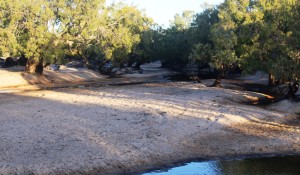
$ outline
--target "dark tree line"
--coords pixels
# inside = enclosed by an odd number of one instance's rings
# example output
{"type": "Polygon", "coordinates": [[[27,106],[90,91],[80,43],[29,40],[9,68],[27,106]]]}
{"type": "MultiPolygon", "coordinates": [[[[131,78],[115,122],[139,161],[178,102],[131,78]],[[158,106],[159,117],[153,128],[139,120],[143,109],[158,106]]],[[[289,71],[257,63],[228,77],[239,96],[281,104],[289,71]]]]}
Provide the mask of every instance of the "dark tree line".
{"type": "Polygon", "coordinates": [[[174,25],[167,29],[159,31],[160,39],[158,42],[160,46],[157,51],[162,59],[165,65],[174,68],[181,68],[190,63],[195,64],[200,68],[209,63],[213,65],[218,70],[219,74],[214,85],[220,85],[221,78],[225,76],[228,71],[237,67],[241,68],[245,74],[261,70],[269,74],[269,85],[279,84],[289,82],[298,81],[300,76],[300,50],[299,46],[300,42],[300,33],[298,29],[300,25],[299,21],[300,17],[300,3],[296,0],[276,0],[272,1],[266,0],[225,0],[225,2],[216,7],[209,7],[204,11],[193,16],[190,20],[188,27],[182,27],[180,22],[186,19],[183,12],[182,16],[176,15],[174,25]]]}

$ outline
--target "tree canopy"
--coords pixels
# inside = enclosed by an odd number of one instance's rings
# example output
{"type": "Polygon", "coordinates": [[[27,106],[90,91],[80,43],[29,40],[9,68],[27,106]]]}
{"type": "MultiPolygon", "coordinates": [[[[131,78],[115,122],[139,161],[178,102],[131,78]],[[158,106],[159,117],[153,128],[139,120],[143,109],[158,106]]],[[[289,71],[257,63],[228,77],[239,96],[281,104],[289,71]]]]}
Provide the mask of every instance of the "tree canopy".
{"type": "Polygon", "coordinates": [[[279,0],[270,1],[266,0],[224,0],[226,1],[218,6],[208,7],[202,12],[198,13],[193,17],[189,27],[186,26],[183,19],[180,15],[176,15],[171,27],[162,31],[161,37],[162,47],[161,56],[168,64],[173,66],[178,64],[182,66],[189,63],[197,64],[200,68],[204,63],[212,63],[222,75],[218,77],[223,77],[231,69],[238,66],[246,73],[250,73],[259,70],[269,73],[270,80],[269,84],[280,83],[299,80],[299,40],[299,2],[296,0],[287,0],[283,1],[279,0]],[[169,43],[167,45],[162,43],[169,43]]]}
{"type": "Polygon", "coordinates": [[[82,59],[88,68],[97,69],[107,61],[111,61],[115,66],[122,67],[126,65],[139,67],[142,63],[148,62],[154,59],[160,59],[165,67],[181,70],[187,65],[193,64],[201,67],[206,64],[214,65],[222,77],[233,67],[238,66],[246,73],[262,70],[269,73],[270,84],[299,80],[300,74],[300,33],[299,29],[300,3],[296,0],[227,0],[218,6],[207,6],[202,12],[196,13],[187,10],[180,14],[175,15],[169,28],[165,29],[154,24],[153,20],[135,6],[119,3],[105,6],[105,0],[13,0],[9,1],[0,0],[0,55],[5,57],[12,56],[24,56],[28,58],[27,71],[31,72],[42,73],[42,66],[46,63],[64,63],[68,57],[82,59]]]}
{"type": "Polygon", "coordinates": [[[10,1],[0,0],[0,52],[2,56],[16,56],[23,55],[28,58],[28,72],[42,73],[42,71],[37,71],[36,67],[46,62],[62,62],[67,56],[81,58],[88,68],[94,68],[100,62],[106,60],[110,60],[119,65],[127,63],[132,55],[136,55],[140,56],[146,54],[145,50],[149,50],[150,45],[145,41],[150,38],[147,34],[154,21],[136,7],[120,3],[106,7],[103,0],[88,0],[84,1],[78,0],[16,0],[10,1]],[[138,49],[143,44],[144,50],[138,49]]]}

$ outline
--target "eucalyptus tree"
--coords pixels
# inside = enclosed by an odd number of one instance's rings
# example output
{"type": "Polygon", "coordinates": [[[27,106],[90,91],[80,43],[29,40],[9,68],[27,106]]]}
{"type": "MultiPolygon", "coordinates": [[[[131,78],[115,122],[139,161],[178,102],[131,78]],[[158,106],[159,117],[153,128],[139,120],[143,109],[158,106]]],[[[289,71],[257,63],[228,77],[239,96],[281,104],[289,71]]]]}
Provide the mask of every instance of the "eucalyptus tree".
{"type": "Polygon", "coordinates": [[[181,15],[177,14],[174,16],[174,20],[170,22],[172,23],[168,29],[158,29],[156,35],[159,37],[156,37],[156,45],[160,46],[155,48],[157,53],[157,57],[161,59],[163,66],[178,70],[181,70],[189,61],[188,57],[191,50],[192,42],[191,42],[193,37],[190,30],[190,26],[193,20],[194,16],[194,12],[190,11],[184,11],[181,15]]]}
{"type": "Polygon", "coordinates": [[[44,51],[51,47],[52,47],[53,35],[49,32],[48,23],[54,16],[53,12],[50,7],[50,2],[46,0],[37,0],[33,1],[29,0],[15,0],[13,1],[1,1],[0,5],[1,11],[1,29],[0,33],[1,37],[1,49],[2,53],[6,53],[8,55],[14,55],[23,54],[28,58],[28,62],[26,68],[28,72],[41,74],[43,70],[42,64],[45,52],[44,51]]]}
{"type": "MultiPolygon", "coordinates": [[[[218,14],[218,18],[210,26],[206,26],[210,29],[210,38],[206,39],[207,40],[204,46],[199,45],[194,49],[198,49],[200,53],[204,52],[205,57],[201,57],[198,59],[204,59],[205,61],[213,63],[219,72],[219,74],[214,83],[213,86],[220,86],[221,78],[224,77],[229,67],[235,65],[239,62],[239,58],[236,52],[236,48],[238,43],[238,38],[236,32],[238,28],[238,23],[240,23],[241,17],[235,15],[234,13],[243,13],[243,8],[237,10],[235,4],[235,0],[228,0],[221,4],[218,8],[217,12],[211,11],[218,14]]],[[[239,4],[242,6],[245,4],[239,4]]]]}
{"type": "Polygon", "coordinates": [[[298,1],[292,0],[281,1],[277,0],[272,1],[262,0],[257,0],[255,1],[250,1],[252,6],[247,9],[250,16],[245,19],[250,19],[252,20],[247,20],[238,26],[240,26],[240,30],[238,34],[239,42],[237,51],[243,59],[243,66],[245,71],[262,70],[266,71],[269,75],[269,85],[273,85],[276,83],[281,83],[295,80],[299,78],[299,73],[297,73],[299,66],[299,56],[297,56],[299,49],[296,44],[298,39],[297,28],[297,23],[299,16],[297,10],[296,11],[298,1]]]}
{"type": "Polygon", "coordinates": [[[84,0],[86,1],[78,0],[56,0],[57,6],[58,4],[56,13],[58,17],[57,28],[56,30],[61,42],[68,44],[69,52],[66,54],[78,56],[82,58],[88,67],[92,67],[90,62],[89,57],[94,50],[99,50],[99,43],[105,22],[103,18],[105,12],[104,7],[104,0],[84,0]]]}
{"type": "Polygon", "coordinates": [[[196,14],[191,23],[190,29],[192,33],[192,38],[193,42],[198,44],[199,43],[206,44],[208,43],[212,45],[213,44],[211,38],[211,29],[213,25],[219,21],[218,12],[219,14],[217,6],[204,6],[205,9],[201,12],[196,14]]]}
{"type": "Polygon", "coordinates": [[[16,54],[18,46],[17,41],[16,35],[15,34],[19,32],[16,28],[15,22],[16,24],[18,20],[14,17],[12,9],[14,8],[14,7],[13,3],[2,0],[0,2],[0,48],[1,56],[5,56],[5,57],[16,54]]]}
{"type": "MultiPolygon", "coordinates": [[[[271,1],[265,0],[226,0],[219,8],[219,17],[220,21],[211,28],[211,36],[213,43],[213,53],[211,60],[220,71],[222,73],[226,72],[226,69],[232,65],[240,64],[243,68],[245,72],[249,72],[259,70],[263,70],[269,73],[269,86],[277,82],[291,81],[299,78],[299,47],[297,47],[299,33],[297,29],[297,20],[299,17],[299,12],[296,10],[299,6],[299,2],[295,0],[288,0],[284,1],[278,0],[271,1]]],[[[221,75],[214,84],[216,85],[220,84],[221,75]]]]}
{"type": "Polygon", "coordinates": [[[116,65],[122,67],[126,63],[134,61],[138,61],[141,62],[141,58],[146,54],[151,36],[148,32],[153,24],[153,20],[136,7],[123,4],[119,3],[120,4],[114,4],[107,9],[107,17],[106,32],[103,36],[102,49],[106,59],[112,60],[116,65]],[[149,41],[146,40],[149,39],[149,41]]]}
{"type": "Polygon", "coordinates": [[[291,81],[294,79],[299,79],[300,75],[297,71],[299,67],[299,55],[298,55],[300,48],[296,45],[299,36],[297,33],[299,26],[296,25],[299,18],[298,12],[294,10],[298,2],[297,0],[288,0],[284,1],[276,1],[272,2],[262,1],[262,6],[266,9],[264,18],[265,24],[263,39],[266,41],[261,42],[261,46],[268,49],[267,52],[268,59],[262,61],[266,64],[266,68],[269,73],[270,77],[270,84],[274,84],[275,81],[283,82],[287,81],[291,81]]]}
{"type": "MultiPolygon", "coordinates": [[[[219,20],[218,14],[218,10],[216,6],[206,6],[204,11],[200,13],[196,14],[195,18],[191,24],[190,30],[192,35],[191,39],[193,44],[192,49],[192,50],[189,55],[189,60],[191,64],[196,64],[199,70],[205,67],[210,63],[212,62],[212,58],[214,55],[213,49],[214,45],[211,35],[211,30],[214,24],[218,22],[219,20]]],[[[213,73],[212,72],[209,66],[209,73],[213,73]]]]}
{"type": "Polygon", "coordinates": [[[185,30],[189,29],[193,20],[194,16],[194,11],[186,10],[184,11],[183,11],[181,15],[177,13],[176,15],[175,13],[174,19],[170,21],[170,25],[178,30],[185,30]]]}
{"type": "Polygon", "coordinates": [[[300,33],[299,27],[300,25],[300,1],[294,1],[294,3],[290,8],[290,12],[288,17],[289,17],[288,23],[288,28],[290,28],[291,34],[292,34],[289,40],[289,45],[292,46],[290,50],[287,50],[290,52],[288,52],[294,63],[293,66],[294,66],[292,70],[293,76],[292,74],[293,79],[297,80],[299,83],[300,77],[300,33]]]}
{"type": "Polygon", "coordinates": [[[156,43],[155,40],[155,31],[154,31],[150,29],[145,31],[140,35],[140,42],[134,45],[132,51],[129,56],[128,65],[133,65],[131,64],[135,63],[135,68],[140,68],[140,66],[141,64],[149,62],[155,59],[156,54],[153,52],[155,48],[156,43]]]}

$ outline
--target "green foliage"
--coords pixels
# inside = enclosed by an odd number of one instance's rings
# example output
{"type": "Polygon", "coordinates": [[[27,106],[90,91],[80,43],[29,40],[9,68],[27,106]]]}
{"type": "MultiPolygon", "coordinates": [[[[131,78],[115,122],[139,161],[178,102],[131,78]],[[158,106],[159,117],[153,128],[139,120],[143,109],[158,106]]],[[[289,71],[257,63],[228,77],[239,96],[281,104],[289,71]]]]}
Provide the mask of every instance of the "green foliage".
{"type": "Polygon", "coordinates": [[[196,14],[194,19],[191,24],[190,30],[192,33],[191,32],[193,42],[198,44],[199,43],[206,44],[208,43],[212,45],[213,43],[211,39],[211,29],[213,25],[219,21],[218,13],[218,9],[215,7],[206,7],[206,8],[203,12],[196,14]]]}
{"type": "Polygon", "coordinates": [[[220,21],[214,25],[211,29],[212,40],[214,44],[215,55],[212,57],[212,61],[218,69],[225,67],[223,66],[233,64],[239,61],[235,49],[237,45],[237,41],[238,39],[235,32],[236,32],[237,28],[236,19],[234,20],[230,14],[230,9],[226,7],[226,1],[224,5],[224,6],[220,8],[219,17],[220,21]]]}
{"type": "MultiPolygon", "coordinates": [[[[296,28],[295,24],[298,19],[297,11],[295,10],[297,1],[292,0],[280,1],[270,1],[262,0],[245,3],[244,10],[238,9],[244,13],[238,15],[232,12],[232,15],[236,20],[238,27],[236,32],[238,39],[238,44],[235,50],[243,62],[243,66],[246,71],[263,70],[269,73],[276,80],[290,81],[299,77],[299,73],[296,71],[299,64],[299,57],[293,53],[299,52],[299,48],[295,47],[295,43],[297,39],[296,28]],[[240,19],[240,22],[236,19],[240,19]]],[[[232,4],[238,1],[231,1],[232,4]]]]}
{"type": "Polygon", "coordinates": [[[230,67],[230,65],[241,65],[245,72],[252,72],[258,70],[262,70],[268,72],[276,80],[291,81],[299,78],[299,31],[297,26],[299,26],[299,2],[295,0],[289,0],[283,1],[277,0],[273,1],[263,0],[227,0],[217,8],[218,17],[207,24],[205,16],[212,17],[205,14],[210,11],[205,11],[196,18],[195,24],[201,23],[202,27],[197,26],[193,29],[199,38],[200,44],[196,44],[190,55],[191,60],[199,60],[205,62],[212,62],[219,70],[230,67]]]}
{"type": "Polygon", "coordinates": [[[227,0],[218,7],[207,7],[203,12],[195,14],[191,11],[185,11],[180,15],[176,13],[169,29],[164,29],[153,25],[153,21],[136,7],[120,3],[106,7],[103,0],[14,0],[10,1],[0,0],[0,50],[1,56],[16,56],[25,55],[34,66],[43,62],[52,63],[65,63],[68,56],[82,58],[88,67],[95,68],[108,60],[112,61],[116,66],[130,65],[136,63],[137,68],[140,64],[160,58],[164,66],[180,70],[190,62],[200,66],[207,63],[213,63],[221,72],[232,65],[241,65],[245,73],[259,70],[263,70],[269,73],[276,80],[290,81],[300,79],[300,54],[299,50],[300,40],[299,22],[300,14],[300,2],[296,0],[227,0]]]}
{"type": "Polygon", "coordinates": [[[67,57],[66,53],[68,52],[68,48],[66,44],[60,43],[55,43],[55,40],[51,42],[51,46],[53,47],[48,47],[48,49],[46,50],[44,50],[44,60],[43,58],[44,63],[49,64],[64,64],[68,61],[66,57],[67,57]]]}
{"type": "Polygon", "coordinates": [[[193,36],[192,31],[190,27],[193,20],[194,16],[192,11],[183,11],[182,15],[176,14],[173,21],[171,21],[171,27],[167,29],[163,29],[158,27],[154,35],[154,45],[155,45],[152,49],[153,54],[152,55],[161,60],[164,67],[173,68],[171,69],[181,70],[185,65],[189,63],[189,54],[192,49],[193,41],[193,36]]]}
{"type": "Polygon", "coordinates": [[[203,11],[203,12],[196,15],[195,19],[191,25],[190,31],[191,31],[192,38],[191,36],[191,42],[194,43],[192,50],[189,55],[189,59],[190,63],[196,64],[200,68],[204,66],[204,65],[213,61],[215,55],[215,51],[213,49],[215,43],[213,42],[211,34],[212,27],[219,21],[218,12],[218,10],[214,7],[208,7],[208,8],[203,11]]]}
{"type": "Polygon", "coordinates": [[[37,0],[33,1],[29,0],[24,0],[8,1],[0,0],[0,53],[4,56],[11,56],[24,54],[30,60],[29,63],[37,64],[42,62],[53,63],[64,63],[67,56],[76,57],[81,57],[89,68],[94,68],[98,61],[111,60],[117,65],[121,66],[128,62],[131,55],[139,55],[140,59],[149,59],[150,45],[149,41],[151,37],[147,33],[152,25],[152,19],[148,18],[144,13],[135,7],[122,4],[114,4],[108,8],[104,6],[104,0],[54,0],[37,0]]]}
{"type": "Polygon", "coordinates": [[[171,27],[173,27],[180,31],[182,30],[186,30],[189,29],[190,26],[192,22],[194,16],[194,12],[192,11],[186,10],[185,12],[184,10],[180,16],[178,13],[174,16],[174,20],[172,21],[171,22],[171,27]]]}
{"type": "Polygon", "coordinates": [[[43,54],[43,50],[49,46],[49,42],[52,36],[48,31],[47,22],[52,18],[53,14],[49,9],[49,2],[41,0],[37,1],[24,0],[19,2],[17,1],[6,1],[1,3],[1,9],[5,9],[0,12],[3,17],[1,21],[1,29],[0,33],[1,37],[1,49],[3,53],[7,53],[7,55],[15,55],[19,53],[17,52],[24,53],[29,59],[39,59],[43,54]]]}
{"type": "MultiPolygon", "coordinates": [[[[45,50],[48,50],[51,46],[52,41],[56,39],[56,36],[49,32],[48,28],[49,23],[55,16],[51,9],[51,5],[50,1],[46,0],[38,0],[34,1],[28,0],[23,0],[21,1],[1,1],[0,6],[1,11],[0,12],[1,19],[0,24],[0,43],[1,41],[0,48],[4,56],[8,56],[25,55],[29,59],[29,63],[33,65],[37,65],[42,61],[45,56],[45,50]]],[[[36,72],[34,67],[27,67],[28,72],[36,72]]]]}
{"type": "Polygon", "coordinates": [[[193,63],[197,64],[199,68],[203,67],[206,63],[210,63],[212,61],[213,57],[214,54],[210,44],[205,44],[199,43],[194,45],[192,50],[189,56],[190,61],[193,63]]]}
{"type": "Polygon", "coordinates": [[[172,28],[170,29],[164,30],[160,37],[161,37],[158,43],[160,47],[158,52],[160,53],[159,57],[162,61],[163,66],[171,68],[178,70],[182,69],[189,61],[188,58],[189,53],[191,49],[191,45],[189,31],[185,30],[177,30],[176,28],[172,28]]]}
{"type": "Polygon", "coordinates": [[[298,1],[294,0],[276,0],[272,1],[266,0],[227,0],[218,7],[208,7],[202,12],[191,18],[189,14],[176,15],[170,28],[164,30],[158,29],[155,41],[158,47],[154,48],[165,65],[171,67],[176,68],[178,64],[182,67],[188,63],[192,63],[196,64],[200,67],[206,63],[213,63],[218,70],[222,73],[226,72],[228,68],[238,65],[247,73],[262,70],[270,74],[275,80],[286,81],[298,80],[300,76],[300,54],[299,42],[300,34],[299,29],[300,6],[298,1]],[[191,22],[187,19],[193,19],[191,22]]]}
{"type": "Polygon", "coordinates": [[[147,46],[142,43],[146,41],[141,39],[145,38],[145,34],[150,28],[152,24],[152,19],[149,18],[143,13],[135,7],[126,5],[121,3],[122,4],[113,4],[108,10],[107,21],[107,28],[106,32],[103,36],[105,42],[102,43],[103,47],[103,52],[106,58],[111,60],[117,65],[122,66],[130,61],[130,55],[141,55],[139,47],[140,45],[147,46]]]}
{"type": "Polygon", "coordinates": [[[130,65],[134,63],[136,63],[135,65],[138,69],[141,64],[146,63],[152,61],[155,57],[156,56],[152,52],[155,46],[154,39],[155,31],[151,30],[146,30],[148,31],[144,31],[141,35],[140,42],[134,45],[133,49],[129,57],[129,59],[128,64],[130,65]]]}
{"type": "Polygon", "coordinates": [[[56,14],[58,18],[55,23],[57,24],[57,28],[56,32],[59,37],[60,42],[69,44],[69,55],[77,55],[81,57],[89,68],[93,66],[90,63],[89,56],[91,51],[91,47],[99,44],[100,34],[101,27],[98,26],[103,26],[103,22],[101,14],[99,11],[103,10],[104,6],[104,0],[89,0],[85,1],[77,0],[68,1],[62,0],[57,2],[56,9],[56,14]]]}

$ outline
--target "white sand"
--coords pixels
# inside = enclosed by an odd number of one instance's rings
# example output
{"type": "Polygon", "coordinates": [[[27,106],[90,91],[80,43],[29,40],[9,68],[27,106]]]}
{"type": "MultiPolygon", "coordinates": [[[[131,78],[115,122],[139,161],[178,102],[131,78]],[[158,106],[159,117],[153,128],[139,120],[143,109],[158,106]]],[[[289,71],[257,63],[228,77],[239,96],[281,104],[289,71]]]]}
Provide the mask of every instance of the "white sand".
{"type": "Polygon", "coordinates": [[[21,71],[11,70],[1,69],[0,67],[0,88],[9,88],[18,86],[23,85],[29,85],[29,82],[24,79],[21,71]]]}
{"type": "Polygon", "coordinates": [[[117,87],[113,86],[83,89],[65,89],[53,91],[41,91],[6,94],[0,94],[0,174],[108,174],[135,173],[157,167],[165,166],[177,162],[197,158],[209,158],[255,154],[276,153],[300,153],[300,134],[299,119],[296,115],[277,112],[257,107],[243,105],[238,102],[257,97],[254,93],[206,87],[202,84],[184,83],[163,83],[161,84],[149,84],[117,87]]]}

